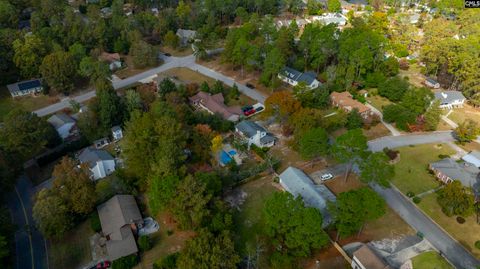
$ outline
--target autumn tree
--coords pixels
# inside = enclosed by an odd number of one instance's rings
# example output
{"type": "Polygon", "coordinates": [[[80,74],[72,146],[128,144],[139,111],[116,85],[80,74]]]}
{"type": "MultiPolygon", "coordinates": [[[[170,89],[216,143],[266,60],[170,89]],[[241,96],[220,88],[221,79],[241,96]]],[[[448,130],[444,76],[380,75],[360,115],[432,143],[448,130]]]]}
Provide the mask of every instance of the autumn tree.
{"type": "Polygon", "coordinates": [[[28,78],[32,78],[38,75],[40,66],[43,58],[47,53],[46,45],[41,38],[34,34],[30,35],[26,35],[23,39],[18,39],[13,42],[13,47],[14,53],[13,60],[15,64],[20,70],[23,77],[28,78]]]}
{"type": "Polygon", "coordinates": [[[141,40],[134,42],[130,48],[129,55],[131,55],[132,56],[133,64],[135,68],[142,68],[154,66],[157,62],[157,59],[158,55],[156,50],[154,47],[142,40],[141,40]]]}
{"type": "Polygon", "coordinates": [[[52,191],[47,189],[42,189],[36,196],[33,208],[33,217],[37,224],[40,231],[47,237],[60,237],[72,227],[72,218],[69,213],[68,207],[61,198],[52,191]]]}
{"type": "Polygon", "coordinates": [[[435,131],[441,119],[442,113],[442,111],[440,107],[440,101],[436,100],[430,106],[427,110],[424,115],[425,123],[425,130],[428,131],[435,131]]]}
{"type": "Polygon", "coordinates": [[[360,176],[361,180],[366,183],[374,182],[384,187],[388,187],[390,184],[390,180],[394,178],[395,173],[394,166],[389,164],[389,159],[384,152],[374,152],[376,153],[371,153],[360,163],[360,167],[361,171],[360,176]]]}
{"type": "Polygon", "coordinates": [[[265,116],[275,116],[281,122],[285,122],[288,118],[290,116],[295,112],[300,109],[301,105],[299,101],[297,101],[289,91],[279,91],[274,93],[267,98],[265,102],[265,116]]]}
{"type": "Polygon", "coordinates": [[[480,128],[477,123],[473,120],[472,119],[468,119],[463,122],[463,123],[459,124],[457,128],[454,131],[454,135],[457,140],[461,143],[469,142],[476,139],[477,137],[480,133],[480,128]]]}
{"type": "Polygon", "coordinates": [[[72,54],[68,52],[58,51],[48,55],[44,58],[40,67],[40,72],[42,76],[45,80],[49,86],[57,92],[67,93],[71,92],[74,88],[73,80],[77,72],[77,68],[75,60],[72,54]]]}
{"type": "Polygon", "coordinates": [[[437,200],[443,211],[447,216],[460,215],[465,217],[471,215],[473,212],[475,200],[473,190],[469,187],[464,187],[460,181],[454,180],[453,182],[449,183],[443,188],[438,191],[437,200]]]}

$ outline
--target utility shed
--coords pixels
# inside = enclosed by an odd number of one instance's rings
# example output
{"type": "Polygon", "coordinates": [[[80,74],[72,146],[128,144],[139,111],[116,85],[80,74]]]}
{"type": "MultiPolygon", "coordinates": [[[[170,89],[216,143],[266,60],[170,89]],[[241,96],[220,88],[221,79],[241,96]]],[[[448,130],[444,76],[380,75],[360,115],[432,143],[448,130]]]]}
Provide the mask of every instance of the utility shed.
{"type": "Polygon", "coordinates": [[[280,183],[284,189],[296,197],[301,196],[304,201],[306,206],[313,207],[319,209],[323,217],[322,229],[327,226],[333,221],[327,209],[327,201],[335,202],[337,197],[324,185],[315,185],[311,179],[300,169],[293,167],[289,167],[279,176],[280,180],[280,183]]]}

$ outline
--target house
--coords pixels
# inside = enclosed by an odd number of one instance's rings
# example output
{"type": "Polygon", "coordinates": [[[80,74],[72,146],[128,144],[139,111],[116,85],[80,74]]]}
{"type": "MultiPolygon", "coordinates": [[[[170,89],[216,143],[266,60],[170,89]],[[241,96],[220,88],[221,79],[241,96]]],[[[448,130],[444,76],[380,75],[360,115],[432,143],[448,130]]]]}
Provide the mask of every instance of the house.
{"type": "Polygon", "coordinates": [[[114,141],[115,141],[119,140],[123,138],[123,132],[121,127],[119,126],[115,126],[111,128],[112,133],[112,137],[114,141]]]}
{"type": "Polygon", "coordinates": [[[96,149],[100,149],[106,146],[110,143],[108,138],[106,137],[102,138],[101,138],[94,141],[93,144],[96,149]]]}
{"type": "Polygon", "coordinates": [[[70,137],[72,137],[78,134],[78,130],[76,127],[76,121],[71,117],[64,113],[57,113],[48,118],[47,121],[48,122],[54,127],[60,137],[64,140],[66,140],[70,137]]]}
{"type": "Polygon", "coordinates": [[[347,22],[347,18],[343,15],[339,13],[324,13],[324,14],[317,16],[312,16],[311,19],[313,21],[317,21],[323,24],[324,25],[334,24],[338,26],[345,26],[347,22]]]}
{"type": "Polygon", "coordinates": [[[471,164],[478,168],[480,168],[480,151],[473,151],[468,154],[462,157],[462,160],[471,164]]]}
{"type": "Polygon", "coordinates": [[[319,87],[320,83],[316,78],[316,74],[312,72],[309,72],[303,73],[292,68],[288,67],[284,67],[280,72],[278,75],[278,78],[292,86],[296,86],[300,83],[303,82],[308,88],[313,89],[319,87]]]}
{"type": "Polygon", "coordinates": [[[353,257],[351,267],[354,269],[391,269],[391,267],[379,256],[367,245],[364,245],[353,253],[353,257]]]}
{"type": "Polygon", "coordinates": [[[424,82],[425,85],[429,87],[437,89],[440,88],[440,84],[435,80],[431,78],[429,78],[427,77],[424,82]]]}
{"type": "Polygon", "coordinates": [[[79,154],[78,159],[82,164],[87,164],[92,174],[92,179],[97,180],[105,177],[111,174],[115,171],[115,161],[113,157],[106,151],[92,148],[88,147],[79,154]]]}
{"type": "Polygon", "coordinates": [[[347,91],[343,92],[333,92],[330,94],[330,98],[333,105],[342,109],[347,112],[351,112],[355,109],[357,109],[359,113],[362,117],[365,120],[369,120],[374,114],[374,113],[369,107],[354,99],[352,95],[347,91]]]}
{"type": "Polygon", "coordinates": [[[183,29],[178,29],[176,33],[176,34],[179,38],[181,47],[182,46],[185,46],[189,44],[187,43],[193,43],[191,42],[195,41],[196,35],[197,34],[196,31],[183,29]]]}
{"type": "Polygon", "coordinates": [[[195,95],[189,98],[191,104],[195,107],[199,108],[208,112],[211,114],[219,114],[226,120],[232,121],[234,122],[238,121],[242,112],[241,108],[237,106],[227,107],[224,103],[224,98],[221,92],[212,96],[208,93],[200,91],[195,95]]]}
{"type": "Polygon", "coordinates": [[[474,165],[470,163],[464,162],[458,162],[451,158],[446,158],[439,161],[430,164],[429,166],[430,170],[434,173],[437,178],[444,183],[447,184],[455,180],[460,181],[464,186],[471,187],[477,186],[477,182],[479,181],[479,177],[480,169],[474,165]]]}
{"type": "Polygon", "coordinates": [[[121,57],[120,57],[119,53],[112,53],[102,52],[100,56],[99,55],[99,60],[105,62],[109,65],[109,69],[112,71],[114,71],[122,67],[121,57]]]}
{"type": "Polygon", "coordinates": [[[458,107],[463,107],[464,102],[465,103],[466,99],[463,94],[459,91],[443,91],[439,92],[435,92],[434,94],[435,100],[439,100],[440,102],[440,108],[445,109],[452,109],[458,107]]]}
{"type": "Polygon", "coordinates": [[[272,147],[275,143],[275,137],[268,133],[266,129],[254,122],[246,120],[239,122],[235,127],[235,131],[247,142],[248,148],[253,144],[261,148],[268,147],[272,147]]]}
{"type": "Polygon", "coordinates": [[[135,236],[138,230],[143,227],[143,220],[141,214],[134,197],[131,195],[116,195],[106,202],[98,206],[97,209],[102,229],[102,233],[106,240],[106,248],[109,260],[114,261],[120,258],[134,254],[137,254],[138,252],[135,236]]]}
{"type": "Polygon", "coordinates": [[[326,227],[333,221],[327,209],[327,202],[335,202],[337,197],[324,185],[315,185],[311,179],[301,170],[294,167],[289,167],[279,175],[279,182],[284,189],[296,197],[301,196],[306,206],[317,208],[321,212],[323,219],[322,228],[326,227]]]}
{"type": "Polygon", "coordinates": [[[299,29],[303,29],[309,22],[307,20],[300,18],[291,20],[287,19],[280,19],[275,22],[276,28],[279,29],[283,27],[287,27],[287,28],[295,21],[299,29]]]}
{"type": "Polygon", "coordinates": [[[38,79],[35,79],[31,80],[23,81],[12,84],[7,85],[7,87],[12,97],[24,96],[27,95],[40,93],[43,91],[43,87],[41,81],[38,79]]]}

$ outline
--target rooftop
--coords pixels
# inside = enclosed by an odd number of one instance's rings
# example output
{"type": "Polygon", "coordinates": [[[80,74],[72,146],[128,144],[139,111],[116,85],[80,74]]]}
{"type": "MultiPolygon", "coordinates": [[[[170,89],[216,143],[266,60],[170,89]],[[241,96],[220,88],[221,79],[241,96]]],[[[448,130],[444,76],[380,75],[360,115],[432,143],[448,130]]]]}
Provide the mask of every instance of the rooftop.
{"type": "Polygon", "coordinates": [[[434,95],[436,100],[440,100],[441,103],[449,103],[453,102],[457,100],[465,100],[465,98],[463,94],[459,91],[438,91],[434,93],[434,95]]]}
{"type": "Polygon", "coordinates": [[[75,123],[75,120],[71,117],[64,113],[58,113],[51,116],[51,117],[47,119],[48,122],[57,129],[61,127],[66,124],[71,123],[75,123]]]}
{"type": "Polygon", "coordinates": [[[292,68],[288,67],[284,67],[280,72],[280,76],[281,75],[290,79],[299,82],[297,83],[304,82],[308,85],[309,85],[316,80],[316,76],[314,72],[309,72],[303,73],[292,68]]]}
{"type": "Polygon", "coordinates": [[[345,92],[332,92],[330,96],[331,100],[341,107],[343,107],[349,111],[350,111],[356,108],[356,110],[357,108],[359,113],[363,113],[371,110],[370,109],[370,108],[358,101],[354,99],[353,98],[351,94],[347,91],[343,91],[345,92]]]}
{"type": "Polygon", "coordinates": [[[39,79],[34,79],[32,80],[28,80],[15,83],[7,85],[8,90],[13,94],[20,91],[28,91],[28,90],[37,88],[42,87],[41,82],[39,79]]]}
{"type": "Polygon", "coordinates": [[[236,128],[245,135],[245,136],[250,138],[256,135],[258,131],[259,132],[267,132],[265,128],[264,128],[258,124],[252,121],[245,120],[243,121],[242,121],[236,125],[236,128]]]}
{"type": "Polygon", "coordinates": [[[439,171],[454,180],[458,180],[465,186],[472,187],[477,190],[478,186],[480,169],[471,164],[462,162],[458,162],[451,158],[446,158],[439,161],[430,164],[432,168],[439,171]]]}
{"type": "Polygon", "coordinates": [[[224,98],[221,92],[212,96],[208,93],[200,91],[200,92],[193,96],[189,98],[192,103],[198,103],[200,104],[209,110],[214,113],[218,113],[222,115],[224,119],[229,119],[233,116],[241,116],[242,112],[239,106],[227,107],[224,103],[224,98]]]}
{"type": "Polygon", "coordinates": [[[365,268],[372,269],[387,269],[392,268],[386,264],[382,259],[373,252],[368,245],[363,245],[362,247],[353,253],[355,259],[356,257],[365,268]]]}
{"type": "Polygon", "coordinates": [[[88,164],[90,168],[92,168],[96,166],[98,161],[101,161],[114,160],[114,159],[107,151],[103,150],[94,149],[90,147],[88,147],[82,151],[78,157],[79,161],[82,163],[86,163],[88,164]]]}

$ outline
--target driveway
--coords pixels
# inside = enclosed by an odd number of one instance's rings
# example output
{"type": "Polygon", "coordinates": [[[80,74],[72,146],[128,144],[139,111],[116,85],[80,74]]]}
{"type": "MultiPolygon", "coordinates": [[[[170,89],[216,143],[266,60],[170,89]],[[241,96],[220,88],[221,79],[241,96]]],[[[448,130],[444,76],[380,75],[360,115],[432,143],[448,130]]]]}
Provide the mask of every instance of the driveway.
{"type": "MultiPolygon", "coordinates": [[[[266,98],[263,94],[253,89],[251,89],[242,84],[236,83],[235,80],[220,73],[196,63],[193,55],[182,57],[169,57],[162,55],[160,57],[164,63],[160,66],[148,70],[139,74],[123,79],[113,81],[112,84],[115,90],[127,87],[139,82],[140,81],[173,68],[183,67],[188,68],[194,71],[197,71],[216,80],[219,80],[229,86],[237,85],[240,92],[263,104],[266,98]]],[[[59,102],[34,111],[38,116],[43,116],[54,113],[69,107],[71,100],[80,103],[82,103],[96,96],[94,88],[90,90],[90,91],[78,96],[65,98],[59,102]]],[[[213,51],[214,53],[220,51],[222,49],[213,51]]]]}
{"type": "Polygon", "coordinates": [[[39,269],[48,268],[48,264],[46,246],[46,242],[42,235],[35,227],[32,215],[32,205],[33,185],[25,176],[21,176],[17,181],[15,189],[8,199],[8,207],[12,214],[12,218],[15,225],[17,225],[18,229],[15,233],[16,255],[16,269],[39,269]]]}
{"type": "Polygon", "coordinates": [[[436,132],[421,134],[416,134],[396,136],[388,136],[368,141],[368,145],[370,150],[376,152],[382,151],[386,147],[390,148],[394,148],[412,145],[426,144],[433,143],[446,143],[455,141],[451,131],[439,131],[441,132],[436,132]]]}
{"type": "Polygon", "coordinates": [[[323,184],[324,182],[321,178],[322,175],[329,173],[333,175],[333,177],[331,180],[339,176],[344,175],[347,168],[347,164],[340,164],[338,165],[332,166],[327,168],[320,171],[313,172],[313,173],[309,175],[315,183],[316,184],[323,184]]]}

